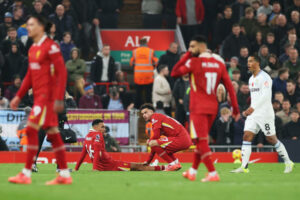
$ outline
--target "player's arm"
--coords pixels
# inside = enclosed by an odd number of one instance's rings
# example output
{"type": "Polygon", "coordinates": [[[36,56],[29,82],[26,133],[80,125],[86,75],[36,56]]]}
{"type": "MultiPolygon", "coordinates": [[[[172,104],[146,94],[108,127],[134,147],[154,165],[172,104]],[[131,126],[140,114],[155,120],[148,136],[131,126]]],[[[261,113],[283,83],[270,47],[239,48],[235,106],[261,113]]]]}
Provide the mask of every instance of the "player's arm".
{"type": "Polygon", "coordinates": [[[101,146],[102,146],[101,143],[103,141],[99,141],[101,140],[100,134],[98,134],[98,136],[97,134],[93,144],[94,148],[94,153],[93,166],[93,170],[97,170],[97,161],[98,163],[102,155],[102,150],[103,150],[101,146]]]}
{"type": "Polygon", "coordinates": [[[153,159],[155,155],[155,152],[151,149],[150,155],[149,156],[145,164],[148,165],[150,164],[153,159]]]}
{"type": "Polygon", "coordinates": [[[231,100],[231,102],[233,109],[233,115],[235,116],[239,116],[240,113],[237,99],[235,91],[229,76],[227,72],[225,67],[224,66],[222,73],[222,81],[224,84],[224,85],[228,92],[231,100]]]}
{"type": "Polygon", "coordinates": [[[175,77],[179,77],[191,72],[191,57],[192,57],[190,52],[187,52],[175,65],[171,73],[171,76],[177,78],[175,77]]]}
{"type": "Polygon", "coordinates": [[[18,107],[19,103],[20,103],[22,98],[27,94],[28,90],[32,87],[31,76],[31,72],[30,67],[27,72],[25,77],[24,78],[21,86],[16,95],[12,100],[10,104],[11,109],[16,110],[18,107]]]}
{"type": "Polygon", "coordinates": [[[87,153],[85,145],[84,145],[79,159],[76,164],[75,169],[75,171],[79,170],[80,167],[82,163],[85,158],[87,153]]]}

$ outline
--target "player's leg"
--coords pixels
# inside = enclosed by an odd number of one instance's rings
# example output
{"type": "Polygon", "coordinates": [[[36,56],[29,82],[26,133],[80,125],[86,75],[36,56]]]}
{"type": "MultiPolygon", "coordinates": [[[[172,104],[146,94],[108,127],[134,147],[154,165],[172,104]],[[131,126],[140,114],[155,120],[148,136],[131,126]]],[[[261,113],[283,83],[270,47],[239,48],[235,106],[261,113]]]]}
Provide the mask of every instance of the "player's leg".
{"type": "Polygon", "coordinates": [[[145,165],[141,163],[130,163],[130,170],[133,171],[163,171],[165,170],[165,166],[161,165],[163,166],[151,166],[145,165]]]}
{"type": "Polygon", "coordinates": [[[177,160],[169,156],[165,149],[161,147],[164,147],[170,142],[167,137],[165,137],[157,140],[151,140],[148,145],[149,145],[152,151],[156,152],[158,156],[164,159],[167,163],[171,165],[172,165],[176,163],[173,161],[177,160]]]}
{"type": "Polygon", "coordinates": [[[48,139],[51,143],[53,148],[53,153],[54,151],[57,161],[57,163],[60,168],[59,176],[55,179],[46,183],[47,185],[60,184],[70,184],[72,183],[72,179],[70,175],[70,173],[67,166],[65,151],[65,147],[61,137],[59,131],[57,127],[50,127],[47,131],[47,135],[48,139]]]}
{"type": "Polygon", "coordinates": [[[28,140],[27,150],[25,167],[22,171],[21,173],[14,177],[11,177],[7,180],[12,183],[23,184],[30,184],[31,182],[31,171],[32,165],[35,159],[38,149],[38,131],[40,127],[39,125],[29,121],[27,124],[26,133],[28,140]]]}
{"type": "Polygon", "coordinates": [[[38,168],[37,168],[36,164],[39,154],[40,153],[43,142],[46,136],[46,132],[42,129],[40,129],[40,131],[38,133],[39,147],[36,155],[35,160],[32,166],[32,172],[38,172],[38,168]]]}
{"type": "Polygon", "coordinates": [[[266,140],[272,145],[273,145],[276,150],[278,154],[283,160],[285,164],[285,168],[284,173],[288,173],[292,172],[294,165],[294,164],[290,159],[287,151],[284,145],[281,141],[280,142],[275,134],[274,135],[268,136],[266,136],[266,140]]]}

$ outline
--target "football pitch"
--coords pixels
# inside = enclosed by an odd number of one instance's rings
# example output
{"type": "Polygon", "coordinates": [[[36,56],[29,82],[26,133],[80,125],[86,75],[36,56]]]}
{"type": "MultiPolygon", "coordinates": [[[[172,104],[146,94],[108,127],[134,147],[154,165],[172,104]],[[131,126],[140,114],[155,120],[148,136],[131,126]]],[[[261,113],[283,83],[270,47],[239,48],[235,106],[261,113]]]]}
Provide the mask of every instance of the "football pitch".
{"type": "MultiPolygon", "coordinates": [[[[15,185],[7,182],[7,178],[17,174],[23,166],[23,164],[0,164],[0,200],[57,200],[61,199],[66,200],[112,199],[121,200],[142,200],[146,199],[157,200],[161,199],[166,200],[207,199],[211,200],[218,199],[238,200],[277,199],[284,200],[300,199],[300,164],[296,164],[294,170],[291,174],[283,174],[284,164],[254,164],[250,165],[250,174],[232,174],[228,172],[239,165],[231,164],[216,164],[216,166],[221,178],[221,182],[209,183],[201,183],[200,181],[206,172],[205,167],[201,164],[196,181],[191,182],[182,178],[181,173],[188,168],[191,164],[184,164],[182,169],[177,172],[102,172],[92,171],[92,164],[82,165],[81,170],[72,173],[74,185],[52,186],[44,186],[45,182],[55,177],[55,165],[50,164],[46,165],[44,164],[38,165],[39,171],[38,173],[33,174],[33,180],[31,185],[15,185]]],[[[68,166],[74,169],[74,164],[68,166]]]]}

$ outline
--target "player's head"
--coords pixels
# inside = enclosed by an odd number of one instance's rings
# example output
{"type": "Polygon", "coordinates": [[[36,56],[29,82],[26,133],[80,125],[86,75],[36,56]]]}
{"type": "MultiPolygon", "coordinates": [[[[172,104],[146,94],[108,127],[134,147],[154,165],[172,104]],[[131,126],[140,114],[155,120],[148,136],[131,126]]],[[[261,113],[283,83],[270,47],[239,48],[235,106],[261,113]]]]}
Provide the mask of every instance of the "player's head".
{"type": "Polygon", "coordinates": [[[260,69],[260,62],[261,62],[259,57],[257,56],[259,55],[252,55],[248,57],[248,68],[251,73],[253,73],[260,69]]]}
{"type": "Polygon", "coordinates": [[[105,126],[103,120],[97,119],[93,121],[92,124],[93,129],[102,133],[105,133],[105,126]]]}
{"type": "Polygon", "coordinates": [[[48,33],[50,30],[52,25],[47,19],[40,15],[30,15],[27,21],[27,25],[26,27],[28,31],[28,36],[32,38],[33,38],[41,34],[48,33]]]}
{"type": "Polygon", "coordinates": [[[143,104],[140,108],[141,113],[145,121],[150,121],[152,115],[154,114],[155,110],[153,105],[149,103],[144,103],[146,104],[143,104]]]}
{"type": "Polygon", "coordinates": [[[206,36],[198,35],[192,38],[190,42],[188,51],[191,52],[193,56],[198,57],[199,55],[200,54],[207,51],[207,41],[205,37],[206,36]]]}

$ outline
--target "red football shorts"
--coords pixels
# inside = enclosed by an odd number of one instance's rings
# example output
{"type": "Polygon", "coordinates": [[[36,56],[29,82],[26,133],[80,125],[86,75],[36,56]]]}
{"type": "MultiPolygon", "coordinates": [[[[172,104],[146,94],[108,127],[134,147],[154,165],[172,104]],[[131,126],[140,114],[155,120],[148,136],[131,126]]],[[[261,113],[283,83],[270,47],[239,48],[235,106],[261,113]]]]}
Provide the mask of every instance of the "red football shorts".
{"type": "Polygon", "coordinates": [[[56,112],[54,112],[53,105],[54,107],[54,102],[50,102],[44,103],[35,102],[28,119],[32,123],[40,125],[43,129],[46,129],[50,127],[54,127],[58,126],[58,116],[56,112]]]}
{"type": "Polygon", "coordinates": [[[208,139],[209,132],[211,128],[216,117],[216,115],[212,114],[190,114],[190,130],[191,138],[194,139],[208,139]]]}
{"type": "Polygon", "coordinates": [[[184,133],[177,137],[169,137],[163,136],[156,140],[160,146],[160,147],[164,148],[167,152],[168,153],[173,153],[184,150],[188,149],[192,144],[191,138],[190,137],[187,131],[183,128],[183,130],[182,130],[184,133]]]}

